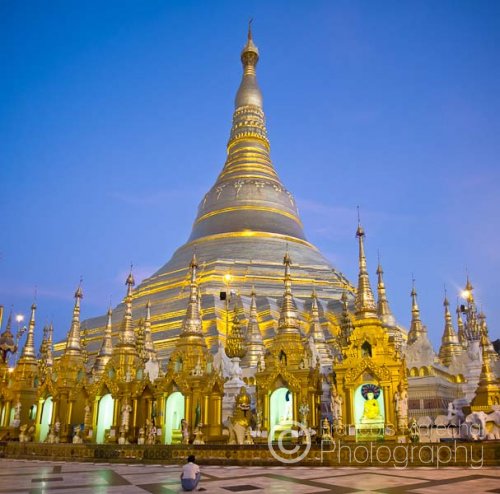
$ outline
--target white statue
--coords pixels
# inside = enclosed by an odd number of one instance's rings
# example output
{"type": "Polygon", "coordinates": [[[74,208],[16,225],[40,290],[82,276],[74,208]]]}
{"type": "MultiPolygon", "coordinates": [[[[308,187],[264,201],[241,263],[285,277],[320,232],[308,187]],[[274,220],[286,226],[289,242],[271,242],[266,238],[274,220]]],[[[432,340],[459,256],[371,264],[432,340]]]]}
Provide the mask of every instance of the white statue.
{"type": "Polygon", "coordinates": [[[331,400],[331,404],[332,416],[335,424],[341,426],[342,424],[342,408],[343,400],[342,396],[338,393],[335,385],[332,386],[331,400]]]}
{"type": "Polygon", "coordinates": [[[398,423],[398,427],[401,431],[405,431],[407,427],[408,409],[408,394],[402,383],[400,382],[397,390],[394,396],[396,407],[396,414],[398,423]]]}
{"type": "Polygon", "coordinates": [[[72,441],[73,444],[82,444],[83,442],[83,440],[81,436],[81,431],[79,426],[76,426],[74,429],[74,433],[72,441]]]}
{"type": "Polygon", "coordinates": [[[156,442],[157,429],[153,422],[149,419],[146,419],[145,438],[145,444],[150,445],[154,445],[156,442]]]}
{"type": "Polygon", "coordinates": [[[145,443],[145,430],[142,426],[139,430],[139,434],[137,442],[138,445],[144,445],[145,443]]]}
{"type": "Polygon", "coordinates": [[[259,437],[262,435],[262,420],[263,416],[262,411],[260,408],[257,408],[256,415],[256,419],[255,417],[256,423],[255,434],[258,438],[259,437]]]}
{"type": "Polygon", "coordinates": [[[14,413],[13,420],[11,425],[14,427],[18,427],[20,426],[21,410],[21,403],[19,402],[17,402],[14,408],[14,413]]]}
{"type": "Polygon", "coordinates": [[[190,435],[189,432],[189,427],[188,423],[186,419],[182,419],[181,422],[182,443],[183,444],[189,444],[189,439],[190,435]]]}
{"type": "Polygon", "coordinates": [[[46,439],[45,440],[46,443],[52,444],[56,442],[56,437],[54,431],[54,426],[50,425],[49,426],[49,431],[46,439]]]}
{"type": "Polygon", "coordinates": [[[199,356],[197,362],[191,373],[194,376],[201,376],[203,375],[203,371],[200,358],[199,356]]]}
{"type": "Polygon", "coordinates": [[[33,433],[34,433],[35,429],[33,425],[28,428],[28,424],[24,424],[20,427],[19,442],[31,442],[33,433]]]}
{"type": "Polygon", "coordinates": [[[58,417],[54,425],[54,429],[55,443],[59,443],[60,441],[60,435],[61,423],[59,419],[58,417]]]}
{"type": "Polygon", "coordinates": [[[132,408],[126,400],[122,406],[121,411],[122,416],[121,425],[124,429],[126,431],[128,430],[129,426],[130,412],[131,414],[132,408]]]}
{"type": "Polygon", "coordinates": [[[158,362],[159,361],[153,360],[151,358],[146,362],[145,367],[145,373],[149,378],[151,382],[155,381],[158,377],[160,372],[160,366],[158,362]]]}
{"type": "Polygon", "coordinates": [[[308,341],[308,342],[312,357],[311,360],[311,367],[316,367],[317,363],[320,361],[320,357],[316,344],[315,344],[313,335],[310,335],[308,341]]]}

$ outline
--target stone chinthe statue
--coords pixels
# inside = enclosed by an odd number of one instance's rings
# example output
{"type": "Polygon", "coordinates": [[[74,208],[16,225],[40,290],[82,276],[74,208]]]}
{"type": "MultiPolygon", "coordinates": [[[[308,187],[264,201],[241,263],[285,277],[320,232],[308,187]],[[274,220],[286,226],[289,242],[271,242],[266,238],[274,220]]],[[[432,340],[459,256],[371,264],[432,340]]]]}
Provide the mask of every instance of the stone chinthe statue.
{"type": "Polygon", "coordinates": [[[251,413],[250,410],[250,397],[245,386],[242,386],[239,393],[236,397],[233,415],[230,419],[228,426],[229,430],[229,444],[248,444],[251,439],[251,436],[246,434],[250,426],[251,413]]]}

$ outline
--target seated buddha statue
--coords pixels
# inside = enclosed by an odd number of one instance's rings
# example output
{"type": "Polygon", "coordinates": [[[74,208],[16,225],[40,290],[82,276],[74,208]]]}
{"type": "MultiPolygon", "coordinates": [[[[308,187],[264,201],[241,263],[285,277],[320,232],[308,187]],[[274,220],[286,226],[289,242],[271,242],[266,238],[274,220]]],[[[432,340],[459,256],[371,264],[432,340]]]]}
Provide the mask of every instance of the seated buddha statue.
{"type": "Polygon", "coordinates": [[[377,420],[381,420],[382,418],[380,412],[378,401],[374,397],[374,392],[368,392],[367,395],[366,400],[364,404],[364,411],[363,415],[362,420],[372,421],[377,420]]]}

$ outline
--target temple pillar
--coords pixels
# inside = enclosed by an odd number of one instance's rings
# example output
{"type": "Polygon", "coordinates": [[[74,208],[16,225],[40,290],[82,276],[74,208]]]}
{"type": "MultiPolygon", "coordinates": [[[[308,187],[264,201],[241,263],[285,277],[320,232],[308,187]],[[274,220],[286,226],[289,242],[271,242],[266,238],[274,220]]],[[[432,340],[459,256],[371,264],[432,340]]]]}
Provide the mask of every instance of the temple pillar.
{"type": "Polygon", "coordinates": [[[344,398],[343,412],[343,416],[344,420],[343,421],[345,425],[354,425],[355,423],[354,403],[353,396],[353,389],[349,388],[345,390],[343,398],[344,398]]]}
{"type": "Polygon", "coordinates": [[[92,427],[95,433],[96,429],[97,431],[98,420],[99,402],[99,398],[97,395],[94,400],[94,402],[92,406],[92,427]]]}
{"type": "Polygon", "coordinates": [[[10,400],[5,403],[5,410],[3,426],[8,427],[10,426],[10,415],[12,403],[10,400]]]}
{"type": "Polygon", "coordinates": [[[270,392],[264,392],[263,395],[263,429],[267,430],[269,434],[270,425],[269,427],[270,402],[270,392]]]}
{"type": "MultiPolygon", "coordinates": [[[[137,418],[138,404],[138,400],[139,399],[135,398],[133,400],[133,414],[132,425],[134,429],[137,425],[137,418]]],[[[147,406],[147,414],[149,417],[149,406],[147,406]]]]}
{"type": "Polygon", "coordinates": [[[73,410],[74,400],[70,400],[68,401],[67,412],[67,416],[66,423],[69,425],[71,425],[72,415],[73,410]]]}
{"type": "Polygon", "coordinates": [[[115,406],[113,412],[113,427],[118,431],[120,425],[119,422],[119,413],[121,406],[121,401],[123,401],[119,398],[115,398],[115,406]]]}
{"type": "Polygon", "coordinates": [[[203,399],[203,403],[201,416],[201,420],[204,425],[209,425],[209,396],[204,394],[203,399]]]}
{"type": "Polygon", "coordinates": [[[391,388],[389,384],[381,384],[383,392],[384,400],[384,404],[385,426],[391,424],[397,428],[397,424],[395,424],[393,420],[392,407],[392,397],[391,388]]]}
{"type": "Polygon", "coordinates": [[[209,401],[209,406],[207,407],[209,411],[208,416],[208,422],[209,426],[208,431],[209,436],[217,436],[221,435],[222,400],[218,393],[214,392],[210,394],[209,401]]]}
{"type": "Polygon", "coordinates": [[[41,418],[44,400],[44,399],[40,397],[38,401],[37,410],[35,421],[35,436],[34,441],[37,442],[39,441],[40,432],[41,418]]]}
{"type": "MultiPolygon", "coordinates": [[[[192,396],[193,395],[189,394],[185,396],[185,416],[188,423],[189,427],[191,427],[191,433],[194,429],[194,412],[192,402],[193,404],[192,396]]],[[[169,396],[165,396],[165,401],[166,399],[169,396]]]]}

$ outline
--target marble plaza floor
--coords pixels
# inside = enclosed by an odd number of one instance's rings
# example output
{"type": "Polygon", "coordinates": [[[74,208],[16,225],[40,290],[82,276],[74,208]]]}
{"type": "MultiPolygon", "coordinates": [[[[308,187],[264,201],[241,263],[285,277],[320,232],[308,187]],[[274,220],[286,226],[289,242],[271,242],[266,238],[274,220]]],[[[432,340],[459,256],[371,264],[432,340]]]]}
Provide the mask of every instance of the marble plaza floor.
{"type": "MultiPolygon", "coordinates": [[[[279,467],[202,466],[202,480],[200,484],[209,494],[254,493],[286,494],[345,493],[425,494],[432,493],[467,493],[471,494],[490,493],[500,493],[500,468],[488,468],[474,469],[450,467],[441,469],[431,468],[418,468],[399,470],[391,468],[279,467]]],[[[176,465],[160,465],[71,463],[0,459],[0,494],[28,493],[33,494],[105,494],[109,493],[124,494],[138,494],[142,493],[163,494],[180,493],[179,478],[181,467],[176,465]]]]}

